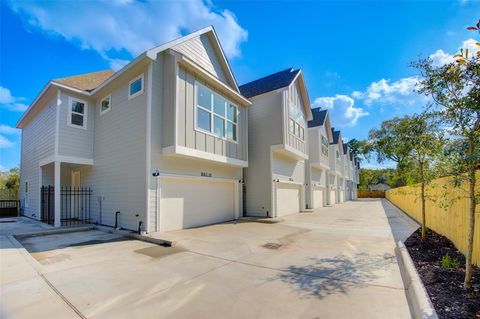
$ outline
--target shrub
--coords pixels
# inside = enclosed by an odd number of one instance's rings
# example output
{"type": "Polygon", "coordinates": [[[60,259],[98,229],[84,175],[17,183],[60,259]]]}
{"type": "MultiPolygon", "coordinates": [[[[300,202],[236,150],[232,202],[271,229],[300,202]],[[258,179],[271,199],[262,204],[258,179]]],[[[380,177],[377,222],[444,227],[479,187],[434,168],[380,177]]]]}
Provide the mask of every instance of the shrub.
{"type": "Polygon", "coordinates": [[[457,259],[452,259],[447,253],[446,255],[442,257],[442,267],[445,269],[456,269],[459,267],[459,263],[457,259]]]}

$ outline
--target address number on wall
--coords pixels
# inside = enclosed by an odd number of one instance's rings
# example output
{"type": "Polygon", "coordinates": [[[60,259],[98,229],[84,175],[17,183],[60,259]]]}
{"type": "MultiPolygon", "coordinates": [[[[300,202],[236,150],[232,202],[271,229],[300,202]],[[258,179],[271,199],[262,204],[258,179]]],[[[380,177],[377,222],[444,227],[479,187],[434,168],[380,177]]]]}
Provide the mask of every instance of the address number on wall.
{"type": "Polygon", "coordinates": [[[212,173],[206,172],[201,172],[201,176],[204,177],[212,177],[212,173]]]}

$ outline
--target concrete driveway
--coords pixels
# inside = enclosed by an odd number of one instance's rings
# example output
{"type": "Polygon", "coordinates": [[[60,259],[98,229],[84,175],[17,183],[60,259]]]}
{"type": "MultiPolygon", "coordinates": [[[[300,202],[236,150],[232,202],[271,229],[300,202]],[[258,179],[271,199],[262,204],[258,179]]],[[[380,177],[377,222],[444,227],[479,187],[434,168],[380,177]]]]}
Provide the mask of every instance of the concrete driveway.
{"type": "MultiPolygon", "coordinates": [[[[73,317],[100,318],[411,318],[400,273],[394,253],[395,241],[405,238],[418,226],[386,201],[366,200],[346,203],[308,213],[287,216],[284,222],[275,224],[244,222],[229,223],[168,233],[169,237],[178,243],[172,249],[97,231],[24,238],[19,240],[34,259],[39,272],[56,296],[73,317]]],[[[4,266],[2,260],[2,313],[13,318],[28,318],[29,314],[51,310],[50,318],[61,318],[51,305],[42,301],[38,295],[34,305],[25,301],[29,295],[22,287],[28,287],[28,281],[22,279],[4,280],[4,266]],[[35,308],[40,308],[35,312],[25,310],[35,308]]],[[[45,300],[51,296],[45,292],[45,300]]]]}

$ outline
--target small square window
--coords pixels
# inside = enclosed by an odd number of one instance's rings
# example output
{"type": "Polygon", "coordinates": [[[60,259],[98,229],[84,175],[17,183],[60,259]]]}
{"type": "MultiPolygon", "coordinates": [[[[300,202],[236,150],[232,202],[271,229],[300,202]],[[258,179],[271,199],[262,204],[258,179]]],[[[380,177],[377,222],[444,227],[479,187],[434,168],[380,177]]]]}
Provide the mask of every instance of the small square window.
{"type": "Polygon", "coordinates": [[[133,98],[143,93],[143,73],[142,75],[136,78],[129,82],[129,99],[133,98]]]}
{"type": "Polygon", "coordinates": [[[111,109],[111,97],[110,95],[101,100],[100,107],[100,115],[101,115],[107,112],[111,109]]]}

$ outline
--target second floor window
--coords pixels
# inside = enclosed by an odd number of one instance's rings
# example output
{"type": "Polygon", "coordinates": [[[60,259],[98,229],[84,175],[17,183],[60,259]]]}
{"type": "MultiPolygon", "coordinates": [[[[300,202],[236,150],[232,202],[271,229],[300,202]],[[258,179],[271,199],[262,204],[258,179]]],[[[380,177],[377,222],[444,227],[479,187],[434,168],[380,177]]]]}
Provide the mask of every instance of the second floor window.
{"type": "Polygon", "coordinates": [[[216,93],[197,82],[196,85],[196,128],[200,130],[205,131],[219,137],[234,141],[238,141],[237,140],[238,110],[236,106],[216,93]]]}
{"type": "Polygon", "coordinates": [[[69,112],[68,121],[69,119],[68,125],[74,127],[82,128],[86,129],[87,127],[87,106],[86,102],[78,99],[73,98],[69,98],[69,112]]]}
{"type": "Polygon", "coordinates": [[[144,89],[143,86],[143,74],[134,79],[129,82],[128,93],[128,99],[131,99],[137,96],[142,94],[144,89]]]}
{"type": "Polygon", "coordinates": [[[296,104],[291,102],[289,106],[289,132],[302,140],[304,140],[305,136],[305,130],[304,126],[305,120],[303,114],[303,113],[296,104]]]}
{"type": "Polygon", "coordinates": [[[111,108],[111,96],[109,95],[101,100],[100,107],[100,115],[104,115],[103,114],[108,112],[111,108]]]}
{"type": "Polygon", "coordinates": [[[328,156],[328,150],[329,146],[328,139],[324,136],[322,134],[321,139],[322,143],[321,146],[321,150],[323,155],[328,156]]]}

